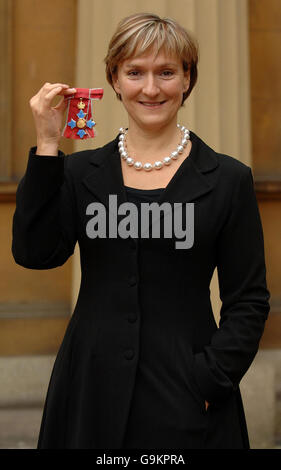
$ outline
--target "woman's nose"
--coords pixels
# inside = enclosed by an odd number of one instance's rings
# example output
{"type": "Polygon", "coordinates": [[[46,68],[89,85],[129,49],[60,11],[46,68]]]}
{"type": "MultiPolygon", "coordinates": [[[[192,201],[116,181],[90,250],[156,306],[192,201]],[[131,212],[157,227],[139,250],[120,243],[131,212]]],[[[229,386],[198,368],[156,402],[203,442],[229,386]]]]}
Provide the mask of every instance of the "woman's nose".
{"type": "Polygon", "coordinates": [[[146,77],[145,78],[144,84],[143,87],[143,93],[147,95],[148,96],[156,96],[159,92],[159,87],[157,83],[157,78],[152,74],[151,74],[146,77]]]}

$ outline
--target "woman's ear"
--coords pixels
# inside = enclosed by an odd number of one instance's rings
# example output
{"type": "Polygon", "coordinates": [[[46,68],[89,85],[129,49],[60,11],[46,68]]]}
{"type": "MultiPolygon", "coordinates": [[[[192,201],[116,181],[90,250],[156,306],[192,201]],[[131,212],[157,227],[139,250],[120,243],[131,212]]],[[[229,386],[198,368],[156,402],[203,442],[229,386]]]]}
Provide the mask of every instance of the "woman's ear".
{"type": "Polygon", "coordinates": [[[185,92],[189,89],[190,83],[190,74],[189,70],[184,72],[184,92],[185,92]]]}
{"type": "Polygon", "coordinates": [[[120,94],[120,89],[119,82],[117,74],[113,74],[115,75],[112,75],[113,86],[116,93],[120,94]]]}

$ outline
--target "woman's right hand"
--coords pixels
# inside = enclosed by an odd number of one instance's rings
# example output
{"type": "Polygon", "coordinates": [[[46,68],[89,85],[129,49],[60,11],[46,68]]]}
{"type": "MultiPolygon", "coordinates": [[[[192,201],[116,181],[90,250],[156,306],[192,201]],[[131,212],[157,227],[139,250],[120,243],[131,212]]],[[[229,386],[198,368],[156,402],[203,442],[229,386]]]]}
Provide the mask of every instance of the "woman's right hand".
{"type": "Polygon", "coordinates": [[[65,111],[68,103],[64,100],[64,96],[73,94],[76,91],[75,88],[70,88],[69,85],[58,83],[53,84],[45,83],[38,93],[31,98],[29,102],[34,118],[37,135],[37,155],[57,155],[62,129],[62,123],[64,111],[65,111]],[[55,107],[50,106],[52,101],[57,94],[63,97],[55,107]]]}

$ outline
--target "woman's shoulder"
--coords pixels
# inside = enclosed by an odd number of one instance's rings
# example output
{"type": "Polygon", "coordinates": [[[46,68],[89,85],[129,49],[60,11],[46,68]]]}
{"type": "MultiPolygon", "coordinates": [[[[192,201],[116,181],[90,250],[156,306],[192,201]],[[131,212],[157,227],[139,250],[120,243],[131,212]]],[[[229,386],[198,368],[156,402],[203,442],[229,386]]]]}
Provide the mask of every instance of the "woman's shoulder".
{"type": "Polygon", "coordinates": [[[226,191],[226,186],[231,191],[239,185],[241,181],[245,181],[249,183],[252,177],[252,172],[251,167],[241,161],[233,156],[226,154],[221,153],[217,153],[217,156],[219,164],[219,181],[223,182],[223,186],[226,191]]]}
{"type": "Polygon", "coordinates": [[[197,146],[199,155],[199,167],[202,166],[203,172],[205,167],[208,171],[208,160],[216,162],[212,167],[218,169],[221,174],[233,176],[235,178],[240,176],[244,174],[248,174],[251,167],[247,164],[243,162],[233,155],[217,151],[206,143],[200,137],[196,136],[197,146]],[[204,157],[202,159],[202,153],[204,157]]]}
{"type": "Polygon", "coordinates": [[[251,169],[251,167],[237,158],[233,156],[226,154],[217,152],[217,156],[220,166],[222,170],[227,171],[236,172],[240,174],[248,173],[249,169],[251,169]]]}

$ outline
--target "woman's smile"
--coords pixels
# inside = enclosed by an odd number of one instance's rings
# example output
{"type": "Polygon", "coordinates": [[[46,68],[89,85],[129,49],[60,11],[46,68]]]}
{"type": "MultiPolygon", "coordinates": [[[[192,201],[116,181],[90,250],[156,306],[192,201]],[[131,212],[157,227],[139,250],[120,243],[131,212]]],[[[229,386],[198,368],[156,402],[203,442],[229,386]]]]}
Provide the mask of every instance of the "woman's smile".
{"type": "Polygon", "coordinates": [[[162,107],[162,106],[166,101],[166,100],[164,101],[153,102],[143,101],[138,102],[143,106],[147,108],[154,109],[158,109],[162,107]]]}

